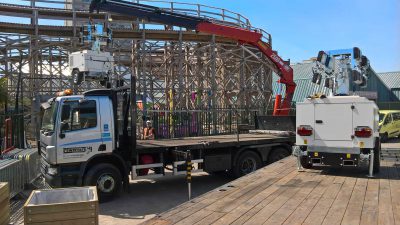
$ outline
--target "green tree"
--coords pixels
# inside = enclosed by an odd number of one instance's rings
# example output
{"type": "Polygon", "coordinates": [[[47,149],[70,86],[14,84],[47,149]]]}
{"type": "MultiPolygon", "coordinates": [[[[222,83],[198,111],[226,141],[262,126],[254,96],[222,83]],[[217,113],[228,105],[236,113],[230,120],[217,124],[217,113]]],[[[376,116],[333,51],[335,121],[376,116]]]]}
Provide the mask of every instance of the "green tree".
{"type": "Polygon", "coordinates": [[[3,107],[6,102],[8,98],[7,91],[7,86],[8,82],[7,78],[3,77],[1,78],[0,79],[0,105],[3,107]]]}

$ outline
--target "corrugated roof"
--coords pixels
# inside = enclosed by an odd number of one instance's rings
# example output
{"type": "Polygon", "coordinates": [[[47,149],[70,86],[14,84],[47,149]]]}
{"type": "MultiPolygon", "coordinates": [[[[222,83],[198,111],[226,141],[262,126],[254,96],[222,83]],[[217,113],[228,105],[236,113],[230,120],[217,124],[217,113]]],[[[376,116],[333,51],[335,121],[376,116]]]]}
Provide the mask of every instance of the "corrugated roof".
{"type": "MultiPolygon", "coordinates": [[[[294,71],[294,80],[297,85],[296,90],[293,97],[293,102],[303,101],[307,97],[314,94],[319,93],[323,93],[328,94],[329,90],[323,86],[325,80],[322,80],[321,85],[317,85],[311,82],[312,76],[312,68],[315,64],[312,62],[307,63],[300,63],[291,65],[294,71]]],[[[362,88],[357,86],[355,91],[364,91],[377,92],[378,96],[378,102],[385,102],[398,101],[400,96],[396,96],[380,78],[375,72],[375,71],[371,69],[369,75],[368,83],[366,88],[362,88]]],[[[278,91],[278,85],[276,81],[280,78],[275,74],[273,76],[273,90],[274,96],[278,91]]],[[[283,84],[283,89],[281,93],[284,93],[285,89],[283,84]]],[[[400,82],[400,73],[399,75],[399,84],[400,82]]]]}
{"type": "Polygon", "coordinates": [[[400,71],[396,71],[398,72],[389,72],[379,73],[377,74],[381,80],[385,83],[385,85],[392,89],[395,88],[400,88],[400,71]]]}

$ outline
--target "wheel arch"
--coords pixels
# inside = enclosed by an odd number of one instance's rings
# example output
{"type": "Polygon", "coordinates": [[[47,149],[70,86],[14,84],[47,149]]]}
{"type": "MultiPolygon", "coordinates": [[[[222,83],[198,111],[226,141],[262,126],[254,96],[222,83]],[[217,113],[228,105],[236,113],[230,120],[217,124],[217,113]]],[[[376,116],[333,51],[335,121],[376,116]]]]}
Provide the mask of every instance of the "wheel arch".
{"type": "Polygon", "coordinates": [[[272,147],[268,153],[267,159],[269,159],[270,155],[272,154],[275,149],[279,149],[282,148],[287,150],[290,156],[291,153],[292,155],[292,146],[288,144],[279,144],[281,145],[276,145],[272,147]]]}
{"type": "Polygon", "coordinates": [[[291,152],[291,145],[287,143],[277,143],[273,144],[257,145],[246,146],[241,148],[233,155],[232,162],[232,166],[235,166],[237,160],[240,156],[242,154],[247,151],[252,151],[256,153],[260,158],[262,162],[267,162],[269,156],[274,149],[279,148],[283,148],[287,149],[290,154],[291,152]]]}
{"type": "Polygon", "coordinates": [[[101,163],[107,163],[112,165],[116,167],[120,172],[124,183],[129,181],[128,177],[129,173],[128,166],[121,156],[113,153],[114,154],[101,154],[94,156],[81,165],[80,170],[80,176],[78,181],[78,185],[82,185],[83,183],[83,179],[89,170],[92,167],[101,163]]]}

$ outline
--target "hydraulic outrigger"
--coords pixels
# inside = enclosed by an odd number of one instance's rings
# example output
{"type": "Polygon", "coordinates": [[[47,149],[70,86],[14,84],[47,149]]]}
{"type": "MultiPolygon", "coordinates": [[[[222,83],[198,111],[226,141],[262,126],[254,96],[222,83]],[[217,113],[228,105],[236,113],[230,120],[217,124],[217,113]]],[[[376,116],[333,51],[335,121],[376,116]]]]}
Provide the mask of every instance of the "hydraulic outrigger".
{"type": "Polygon", "coordinates": [[[283,100],[280,92],[276,95],[273,115],[288,115],[290,110],[291,102],[296,85],[293,80],[293,71],[288,61],[284,61],[281,57],[277,55],[277,52],[272,50],[270,43],[264,42],[262,39],[264,35],[256,30],[247,29],[221,24],[214,20],[210,20],[206,18],[184,15],[179,13],[167,11],[157,7],[136,3],[118,0],[92,0],[90,7],[90,12],[97,11],[103,11],[115,13],[147,20],[147,21],[160,23],[168,25],[181,27],[198,32],[217,35],[237,41],[240,44],[248,44],[256,47],[275,65],[273,69],[274,71],[280,78],[278,82],[286,86],[285,93],[283,100]]]}

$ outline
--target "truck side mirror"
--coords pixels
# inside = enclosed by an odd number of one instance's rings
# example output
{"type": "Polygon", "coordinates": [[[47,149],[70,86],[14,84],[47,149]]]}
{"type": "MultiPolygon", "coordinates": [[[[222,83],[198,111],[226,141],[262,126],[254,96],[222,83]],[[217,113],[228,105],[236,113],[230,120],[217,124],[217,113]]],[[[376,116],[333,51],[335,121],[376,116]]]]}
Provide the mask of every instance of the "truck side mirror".
{"type": "Polygon", "coordinates": [[[69,127],[68,123],[64,122],[61,122],[61,126],[59,136],[61,139],[64,138],[65,138],[65,131],[69,129],[69,127]]]}

